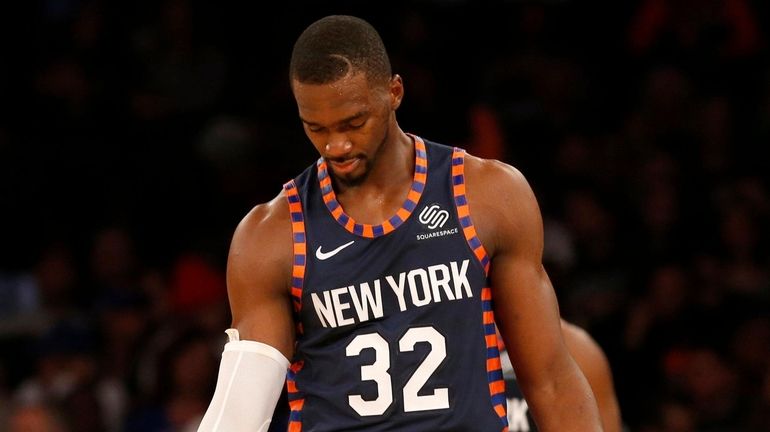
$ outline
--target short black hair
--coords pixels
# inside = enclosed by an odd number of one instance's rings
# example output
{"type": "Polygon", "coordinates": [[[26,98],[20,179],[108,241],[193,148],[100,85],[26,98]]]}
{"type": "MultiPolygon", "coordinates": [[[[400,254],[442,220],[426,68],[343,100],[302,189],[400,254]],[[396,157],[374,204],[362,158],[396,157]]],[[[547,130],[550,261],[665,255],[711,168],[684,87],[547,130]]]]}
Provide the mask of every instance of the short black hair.
{"type": "Polygon", "coordinates": [[[370,82],[384,82],[392,76],[390,61],[383,42],[379,34],[373,26],[361,18],[345,15],[332,15],[317,20],[304,30],[295,43],[292,53],[290,65],[290,81],[295,79],[302,83],[323,84],[334,82],[352,72],[363,71],[370,82]]]}

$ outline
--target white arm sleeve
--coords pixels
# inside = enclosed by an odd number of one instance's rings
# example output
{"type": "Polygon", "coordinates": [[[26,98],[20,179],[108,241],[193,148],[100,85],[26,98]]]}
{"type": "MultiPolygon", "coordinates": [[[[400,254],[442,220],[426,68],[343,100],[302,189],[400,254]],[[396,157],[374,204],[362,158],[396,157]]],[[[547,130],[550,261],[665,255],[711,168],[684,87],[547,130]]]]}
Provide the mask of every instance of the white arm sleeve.
{"type": "Polygon", "coordinates": [[[229,342],[225,344],[216,387],[213,397],[199,427],[197,432],[263,432],[267,430],[272,418],[273,412],[284,385],[289,362],[277,349],[256,341],[240,340],[236,329],[228,329],[229,342]]]}

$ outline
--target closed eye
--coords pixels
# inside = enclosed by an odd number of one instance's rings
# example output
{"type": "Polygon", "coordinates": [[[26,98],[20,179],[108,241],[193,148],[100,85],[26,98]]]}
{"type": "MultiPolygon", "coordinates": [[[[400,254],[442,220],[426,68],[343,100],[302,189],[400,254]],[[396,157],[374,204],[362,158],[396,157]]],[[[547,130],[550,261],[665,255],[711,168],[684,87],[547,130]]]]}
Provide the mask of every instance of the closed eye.
{"type": "Polygon", "coordinates": [[[359,129],[365,125],[366,123],[366,119],[355,119],[355,120],[348,122],[346,126],[346,129],[350,130],[354,130],[359,129]]]}

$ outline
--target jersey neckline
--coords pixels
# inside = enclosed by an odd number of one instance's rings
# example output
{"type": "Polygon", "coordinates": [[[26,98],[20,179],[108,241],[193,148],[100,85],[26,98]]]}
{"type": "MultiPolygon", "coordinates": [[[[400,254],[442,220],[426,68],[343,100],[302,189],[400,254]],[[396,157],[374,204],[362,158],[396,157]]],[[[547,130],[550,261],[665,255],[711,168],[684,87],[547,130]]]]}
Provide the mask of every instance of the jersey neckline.
{"type": "Polygon", "coordinates": [[[375,238],[390,233],[404,223],[412,213],[416,207],[424,190],[427,179],[427,153],[424,141],[416,135],[408,134],[413,139],[415,151],[415,165],[412,185],[408,194],[400,209],[394,215],[377,225],[359,223],[346,213],[336,198],[328,171],[327,165],[323,157],[319,158],[316,164],[319,184],[326,207],[337,222],[350,233],[367,238],[375,238]]]}

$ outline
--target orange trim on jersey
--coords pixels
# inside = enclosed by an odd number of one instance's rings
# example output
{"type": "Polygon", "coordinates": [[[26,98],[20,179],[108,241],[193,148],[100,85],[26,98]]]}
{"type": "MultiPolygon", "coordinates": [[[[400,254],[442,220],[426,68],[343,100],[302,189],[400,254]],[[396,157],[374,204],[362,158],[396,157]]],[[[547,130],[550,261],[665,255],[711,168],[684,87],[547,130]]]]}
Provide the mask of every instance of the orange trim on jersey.
{"type": "Polygon", "coordinates": [[[291,292],[294,297],[298,297],[302,295],[302,288],[292,287],[291,292]]]}
{"type": "Polygon", "coordinates": [[[484,312],[483,313],[483,320],[484,324],[493,324],[495,323],[494,319],[494,315],[492,311],[486,311],[484,312]]]}
{"type": "MultiPolygon", "coordinates": [[[[466,206],[457,207],[458,215],[460,218],[467,217],[470,215],[469,208],[466,204],[466,206]]],[[[468,237],[466,234],[466,238],[468,237]]]]}
{"type": "Polygon", "coordinates": [[[287,381],[287,391],[292,393],[297,392],[296,385],[294,381],[293,380],[291,381],[287,381]]]}
{"type": "Polygon", "coordinates": [[[304,362],[300,360],[290,365],[287,375],[286,383],[288,395],[290,412],[289,431],[301,432],[302,428],[302,422],[301,418],[305,400],[301,393],[297,388],[295,378],[297,373],[301,370],[304,365],[304,362]]]}
{"type": "Polygon", "coordinates": [[[404,208],[400,208],[397,212],[396,214],[400,217],[402,221],[405,221],[410,215],[411,213],[412,212],[404,208]]]}
{"type": "Polygon", "coordinates": [[[491,289],[488,287],[484,287],[481,292],[481,299],[484,300],[491,300],[492,298],[491,289]]]}
{"type": "MultiPolygon", "coordinates": [[[[294,180],[284,183],[284,188],[289,206],[292,231],[293,251],[292,276],[290,293],[294,311],[299,317],[302,307],[302,297],[307,256],[306,234],[301,200],[294,180]]],[[[289,403],[292,413],[297,412],[292,418],[299,418],[304,399],[299,395],[294,378],[296,372],[302,368],[303,362],[294,362],[287,373],[286,385],[289,396],[289,403]]],[[[301,421],[291,420],[289,426],[289,431],[301,432],[302,426],[301,421]]],[[[303,327],[300,319],[295,319],[295,328],[298,335],[303,334],[303,327]]]]}
{"type": "Polygon", "coordinates": [[[374,237],[374,233],[371,225],[364,225],[363,230],[363,236],[368,238],[372,238],[374,237]]]}
{"type": "Polygon", "coordinates": [[[393,231],[396,228],[389,222],[391,221],[386,221],[382,223],[384,234],[386,234],[393,231]]]}
{"type": "Polygon", "coordinates": [[[465,195],[466,193],[466,188],[465,184],[460,184],[455,187],[455,189],[457,193],[457,195],[465,195]]]}
{"type": "Polygon", "coordinates": [[[497,338],[495,335],[491,335],[487,334],[485,337],[486,347],[488,348],[497,347],[497,338]]]}
{"type": "Polygon", "coordinates": [[[455,147],[452,157],[452,179],[453,191],[457,212],[464,235],[469,246],[483,267],[487,275],[489,271],[489,257],[478,236],[472,221],[469,204],[467,200],[466,192],[464,168],[465,154],[464,150],[455,147]]]}
{"type": "Polygon", "coordinates": [[[350,215],[346,214],[337,199],[333,189],[328,167],[324,159],[320,157],[317,162],[317,173],[324,203],[336,221],[348,231],[353,234],[367,238],[375,238],[390,233],[406,221],[417,206],[427,181],[427,169],[428,165],[426,147],[422,139],[413,135],[409,135],[413,138],[415,151],[415,170],[412,185],[405,201],[395,215],[377,225],[358,223],[350,215]]]}
{"type": "Polygon", "coordinates": [[[489,384],[491,394],[500,394],[505,392],[505,382],[502,380],[497,380],[499,381],[494,381],[489,384]]]}
{"type": "Polygon", "coordinates": [[[299,313],[302,306],[302,289],[304,281],[305,270],[307,253],[304,218],[301,201],[295,182],[293,180],[284,184],[284,188],[289,208],[292,230],[293,250],[292,278],[290,291],[295,313],[299,313]]]}
{"type": "Polygon", "coordinates": [[[502,366],[501,361],[499,357],[495,357],[487,359],[487,370],[491,370],[502,369],[502,366]]]}
{"type": "Polygon", "coordinates": [[[355,227],[355,222],[351,219],[352,220],[348,220],[346,224],[344,225],[345,227],[348,231],[352,231],[355,227]]]}
{"type": "MultiPolygon", "coordinates": [[[[503,379],[502,368],[498,346],[498,340],[492,304],[493,291],[488,286],[481,289],[482,320],[487,354],[486,366],[489,383],[490,399],[491,405],[503,424],[503,431],[507,431],[507,420],[505,400],[505,383],[503,379]]],[[[489,276],[490,259],[478,236],[471,217],[469,204],[466,196],[465,175],[464,170],[465,152],[461,149],[455,148],[452,155],[451,180],[456,210],[461,228],[469,248],[483,268],[486,276],[489,276]]]]}

